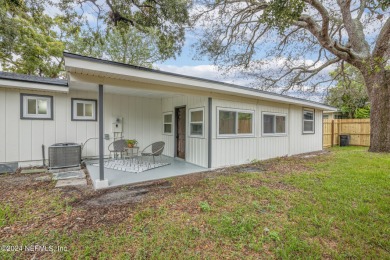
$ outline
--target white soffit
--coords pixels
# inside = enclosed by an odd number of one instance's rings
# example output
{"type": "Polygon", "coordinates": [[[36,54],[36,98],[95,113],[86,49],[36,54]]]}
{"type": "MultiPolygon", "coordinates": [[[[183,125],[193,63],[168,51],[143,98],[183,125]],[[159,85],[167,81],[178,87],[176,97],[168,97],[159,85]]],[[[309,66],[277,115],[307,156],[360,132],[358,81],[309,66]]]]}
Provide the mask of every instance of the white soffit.
{"type": "Polygon", "coordinates": [[[91,76],[84,74],[68,73],[68,80],[69,88],[72,90],[88,91],[97,92],[98,90],[98,84],[104,84],[104,93],[109,93],[121,95],[128,95],[141,97],[156,98],[182,96],[183,94],[178,93],[173,91],[161,90],[161,85],[153,85],[137,82],[125,80],[119,80],[111,78],[105,77],[106,78],[100,77],[91,76]]]}
{"type": "Polygon", "coordinates": [[[104,84],[106,78],[124,80],[128,80],[134,82],[141,82],[156,85],[160,85],[178,88],[178,92],[181,89],[188,89],[207,92],[210,93],[219,93],[269,101],[302,106],[324,110],[328,110],[332,111],[336,109],[323,104],[284,96],[271,93],[250,90],[243,87],[235,87],[228,84],[221,83],[178,75],[173,75],[168,73],[158,72],[146,69],[138,69],[134,67],[118,64],[111,64],[91,58],[79,56],[81,58],[65,56],[65,68],[68,73],[73,74],[80,74],[90,76],[104,84]]]}
{"type": "Polygon", "coordinates": [[[68,93],[69,91],[68,87],[63,86],[59,86],[47,84],[38,83],[32,82],[16,81],[14,80],[0,79],[0,87],[9,88],[14,88],[30,90],[35,90],[53,92],[68,93]]]}

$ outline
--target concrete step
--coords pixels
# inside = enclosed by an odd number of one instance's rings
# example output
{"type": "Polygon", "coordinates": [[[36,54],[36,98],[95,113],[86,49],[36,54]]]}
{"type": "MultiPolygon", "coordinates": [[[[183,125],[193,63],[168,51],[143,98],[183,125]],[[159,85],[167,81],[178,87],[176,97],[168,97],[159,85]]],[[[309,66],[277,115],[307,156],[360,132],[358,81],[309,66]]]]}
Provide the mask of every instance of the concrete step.
{"type": "Polygon", "coordinates": [[[71,171],[63,172],[53,173],[53,180],[57,180],[74,179],[85,179],[86,175],[85,175],[84,171],[80,170],[76,171],[71,171]]]}
{"type": "Polygon", "coordinates": [[[79,166],[75,167],[65,168],[54,169],[50,169],[49,172],[52,173],[66,172],[71,171],[76,171],[81,170],[81,167],[79,166]]]}
{"type": "Polygon", "coordinates": [[[69,186],[87,186],[87,182],[86,179],[65,179],[61,180],[58,180],[55,187],[57,188],[69,186]]]}

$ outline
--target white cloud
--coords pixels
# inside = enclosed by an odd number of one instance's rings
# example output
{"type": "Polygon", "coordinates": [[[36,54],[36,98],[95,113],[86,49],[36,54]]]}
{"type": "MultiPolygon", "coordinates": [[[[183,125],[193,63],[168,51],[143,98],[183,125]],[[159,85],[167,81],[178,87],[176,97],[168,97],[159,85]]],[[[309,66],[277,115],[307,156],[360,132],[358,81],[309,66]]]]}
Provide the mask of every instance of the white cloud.
{"type": "Polygon", "coordinates": [[[219,72],[217,67],[213,65],[202,65],[188,66],[184,66],[166,65],[162,64],[160,65],[156,65],[158,66],[160,70],[178,74],[196,77],[208,79],[221,81],[221,72],[219,72]]]}
{"type": "Polygon", "coordinates": [[[167,65],[161,64],[157,66],[160,70],[178,74],[183,75],[218,81],[221,82],[234,84],[242,86],[248,86],[254,79],[245,79],[237,77],[237,71],[227,72],[220,71],[217,66],[213,65],[203,65],[183,66],[167,65]]]}
{"type": "MultiPolygon", "coordinates": [[[[157,67],[163,71],[205,79],[214,80],[222,82],[235,84],[241,86],[245,86],[249,87],[251,83],[253,83],[254,78],[243,78],[237,77],[236,73],[224,73],[218,70],[218,67],[213,65],[205,65],[183,66],[167,65],[161,64],[157,67]]],[[[310,91],[311,87],[306,85],[301,91],[293,90],[287,92],[286,94],[291,96],[298,97],[321,102],[325,93],[326,88],[322,87],[318,87],[317,92],[313,93],[310,91]]],[[[278,61],[274,61],[272,66],[281,66],[282,62],[278,61]]],[[[282,89],[275,88],[267,91],[273,91],[279,93],[282,89]]]]}

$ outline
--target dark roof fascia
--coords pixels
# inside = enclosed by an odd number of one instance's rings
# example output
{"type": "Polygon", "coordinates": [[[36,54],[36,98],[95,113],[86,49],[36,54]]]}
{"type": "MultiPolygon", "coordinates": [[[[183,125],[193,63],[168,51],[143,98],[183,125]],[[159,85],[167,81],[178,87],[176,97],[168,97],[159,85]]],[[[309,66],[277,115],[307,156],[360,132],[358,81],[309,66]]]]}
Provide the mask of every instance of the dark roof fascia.
{"type": "Polygon", "coordinates": [[[67,52],[64,52],[64,56],[66,57],[78,59],[106,64],[130,68],[149,72],[178,77],[195,80],[212,83],[231,87],[244,90],[248,90],[253,92],[281,97],[299,101],[311,103],[314,105],[318,105],[330,108],[330,109],[334,109],[334,107],[329,106],[325,104],[301,98],[284,95],[262,90],[251,88],[229,83],[222,82],[214,80],[207,79],[196,77],[185,75],[174,73],[138,66],[111,61],[81,55],[67,52]]]}
{"type": "MultiPolygon", "coordinates": [[[[28,79],[20,77],[17,76],[23,74],[9,73],[7,72],[8,75],[11,75],[15,77],[11,77],[4,75],[1,71],[0,74],[0,79],[13,81],[24,82],[33,83],[37,83],[47,85],[52,85],[64,87],[68,87],[68,83],[67,80],[56,79],[52,79],[53,81],[50,82],[38,79],[41,77],[36,77],[28,79]]],[[[43,78],[46,79],[50,79],[52,78],[43,78]]]]}

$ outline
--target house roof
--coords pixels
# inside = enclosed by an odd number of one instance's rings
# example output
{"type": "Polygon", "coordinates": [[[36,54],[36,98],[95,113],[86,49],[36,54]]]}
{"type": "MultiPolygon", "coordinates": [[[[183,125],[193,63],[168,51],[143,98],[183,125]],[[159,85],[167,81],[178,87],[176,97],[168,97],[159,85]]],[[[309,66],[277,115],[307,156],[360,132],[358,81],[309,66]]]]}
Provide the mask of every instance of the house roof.
{"type": "MultiPolygon", "coordinates": [[[[86,56],[65,52],[64,53],[64,57],[68,58],[101,64],[137,70],[141,72],[147,72],[163,76],[169,76],[176,79],[187,79],[192,80],[199,81],[215,85],[216,84],[222,87],[226,91],[230,92],[232,94],[239,94],[235,90],[240,90],[249,91],[255,97],[265,97],[272,100],[277,101],[291,101],[291,103],[301,103],[305,105],[311,105],[314,107],[318,107],[325,110],[334,110],[335,108],[322,103],[308,100],[301,98],[293,97],[276,93],[242,86],[234,84],[228,83],[207,79],[174,73],[153,69],[127,64],[106,60],[86,56]]],[[[65,63],[67,63],[65,58],[65,63]]]]}
{"type": "Polygon", "coordinates": [[[59,86],[68,87],[68,83],[67,80],[56,78],[50,78],[37,76],[22,74],[6,72],[0,71],[0,79],[2,79],[14,81],[27,82],[31,82],[49,85],[54,85],[59,86]]]}

